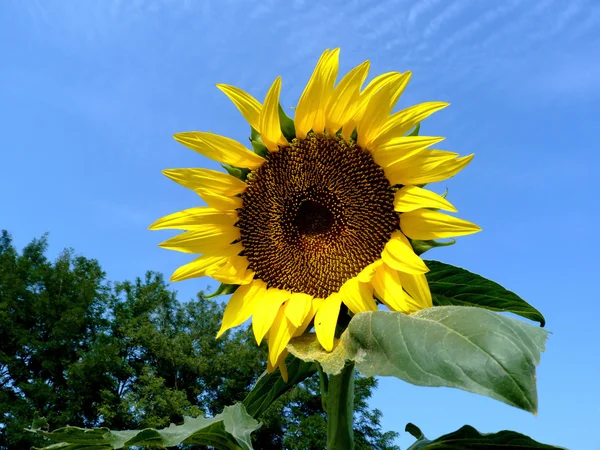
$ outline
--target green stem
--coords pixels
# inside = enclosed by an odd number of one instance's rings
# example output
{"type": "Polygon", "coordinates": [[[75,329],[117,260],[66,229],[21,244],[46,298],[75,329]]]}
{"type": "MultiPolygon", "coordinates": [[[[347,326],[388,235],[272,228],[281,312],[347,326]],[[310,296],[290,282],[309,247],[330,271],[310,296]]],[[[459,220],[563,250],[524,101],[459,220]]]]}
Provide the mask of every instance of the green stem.
{"type": "Polygon", "coordinates": [[[327,383],[327,391],[322,393],[325,399],[328,426],[327,447],[328,450],[354,450],[353,420],[354,404],[354,363],[347,363],[340,374],[330,376],[327,383]]]}

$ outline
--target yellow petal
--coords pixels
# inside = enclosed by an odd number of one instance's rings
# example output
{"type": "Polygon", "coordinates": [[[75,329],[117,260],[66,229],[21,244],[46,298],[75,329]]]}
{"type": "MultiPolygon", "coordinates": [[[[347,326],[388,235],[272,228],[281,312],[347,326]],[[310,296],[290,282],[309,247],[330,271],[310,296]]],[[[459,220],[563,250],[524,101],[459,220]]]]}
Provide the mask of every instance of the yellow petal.
{"type": "MultiPolygon", "coordinates": [[[[359,120],[364,114],[366,108],[374,94],[380,90],[380,89],[404,74],[397,72],[388,72],[377,76],[370,81],[360,95],[359,107],[356,115],[356,119],[359,120]]],[[[397,101],[402,90],[398,90],[392,97],[392,101],[397,101]]],[[[401,84],[399,88],[403,88],[401,84]]]]}
{"type": "Polygon", "coordinates": [[[221,326],[216,338],[218,338],[227,330],[238,326],[248,320],[252,314],[257,301],[261,301],[266,292],[266,283],[260,280],[254,280],[252,283],[240,286],[232,295],[227,304],[224,313],[221,326]]]}
{"type": "Polygon", "coordinates": [[[200,231],[205,229],[207,225],[233,226],[238,220],[236,211],[221,211],[210,208],[200,207],[194,207],[162,217],[149,226],[149,230],[172,229],[179,229],[193,231],[200,231]]]}
{"type": "Polygon", "coordinates": [[[240,233],[239,228],[227,225],[205,225],[204,229],[197,231],[190,231],[182,233],[159,244],[160,247],[171,250],[178,251],[185,253],[204,254],[212,252],[214,254],[225,248],[234,241],[240,238],[240,233]]]}
{"type": "Polygon", "coordinates": [[[344,303],[354,314],[367,311],[377,311],[377,305],[373,297],[373,289],[371,284],[361,282],[355,277],[345,282],[339,293],[344,303]]]}
{"type": "Polygon", "coordinates": [[[236,167],[255,169],[261,166],[265,162],[264,158],[249,150],[240,143],[232,139],[222,136],[210,133],[202,132],[186,132],[173,135],[175,140],[207,157],[222,163],[232,165],[236,167]]]}
{"type": "Polygon", "coordinates": [[[332,94],[334,85],[338,70],[339,49],[328,50],[323,53],[316,66],[310,79],[303,92],[296,108],[294,121],[297,138],[304,139],[309,131],[313,129],[315,133],[322,133],[325,127],[325,109],[332,94]]]}
{"type": "Polygon", "coordinates": [[[427,149],[415,153],[409,157],[396,161],[388,166],[381,166],[385,168],[396,169],[401,169],[407,171],[427,171],[436,166],[442,163],[453,159],[457,157],[459,153],[433,149],[427,149]]]}
{"type": "Polygon", "coordinates": [[[286,142],[281,132],[279,114],[279,100],[281,84],[281,77],[277,77],[267,93],[264,104],[259,117],[259,130],[263,142],[270,151],[274,151],[278,150],[278,144],[286,142]]]}
{"type": "Polygon", "coordinates": [[[426,170],[419,171],[417,170],[387,170],[386,175],[391,184],[401,184],[405,185],[414,184],[426,184],[444,180],[450,178],[460,172],[473,159],[474,155],[468,155],[468,156],[452,159],[430,167],[426,170]]]}
{"type": "Polygon", "coordinates": [[[259,345],[266,334],[269,330],[275,319],[280,307],[285,301],[289,299],[290,293],[287,291],[274,288],[269,288],[266,292],[261,301],[256,304],[252,318],[252,325],[255,338],[259,345]]]}
{"type": "Polygon", "coordinates": [[[404,136],[406,137],[395,138],[387,142],[372,149],[372,155],[376,163],[383,167],[387,167],[395,163],[412,157],[431,146],[444,140],[444,137],[418,136],[404,136]]]}
{"type": "Polygon", "coordinates": [[[269,354],[268,358],[271,365],[276,366],[280,356],[293,336],[297,328],[287,319],[285,311],[287,308],[287,303],[281,306],[269,331],[267,341],[269,354]]]}
{"type": "Polygon", "coordinates": [[[475,233],[481,230],[481,228],[470,222],[436,211],[425,209],[420,209],[409,212],[400,215],[400,226],[403,233],[412,239],[423,240],[428,240],[466,235],[475,233]]]}
{"type": "Polygon", "coordinates": [[[202,256],[187,264],[176,269],[170,280],[174,282],[176,281],[180,281],[192,278],[196,278],[206,276],[206,271],[214,267],[219,267],[227,262],[227,256],[212,256],[202,256]]]}
{"type": "Polygon", "coordinates": [[[169,169],[163,170],[163,174],[180,185],[195,191],[199,189],[211,192],[218,195],[231,196],[244,192],[247,186],[245,182],[235,177],[225,173],[213,170],[196,168],[183,168],[181,169],[169,169]]]}
{"type": "Polygon", "coordinates": [[[456,212],[456,208],[444,198],[437,194],[428,190],[415,186],[405,186],[395,193],[394,204],[395,211],[400,212],[407,212],[422,208],[428,208],[441,209],[449,211],[456,212]]]}
{"type": "Polygon", "coordinates": [[[234,254],[228,258],[227,263],[220,268],[207,270],[206,274],[214,279],[223,283],[241,285],[250,283],[254,277],[254,272],[248,268],[249,264],[247,257],[234,254]]]}
{"type": "Polygon", "coordinates": [[[287,368],[285,364],[285,360],[289,352],[285,348],[279,357],[278,361],[277,361],[276,365],[272,365],[269,359],[267,359],[267,373],[273,373],[276,367],[280,369],[282,379],[287,383],[288,381],[288,373],[287,368]]]}
{"type": "Polygon", "coordinates": [[[196,193],[206,202],[208,207],[224,211],[229,211],[241,208],[243,205],[242,199],[239,197],[233,196],[235,197],[226,196],[215,194],[209,190],[201,189],[196,189],[196,193]]]}
{"type": "Polygon", "coordinates": [[[325,119],[326,117],[326,130],[330,133],[336,133],[348,120],[354,116],[357,107],[360,94],[360,89],[367,75],[370,64],[369,60],[351,70],[339,83],[335,88],[326,110],[325,119]]]}
{"type": "Polygon", "coordinates": [[[334,336],[341,305],[341,296],[337,293],[333,293],[325,300],[316,313],[314,322],[317,338],[324,349],[329,352],[333,350],[334,336]]]}
{"type": "Polygon", "coordinates": [[[454,159],[459,155],[457,153],[438,150],[424,150],[408,158],[393,163],[387,166],[382,166],[386,177],[392,185],[397,184],[421,184],[419,183],[398,183],[398,180],[406,180],[416,176],[421,176],[434,170],[437,166],[454,159]]]}
{"type": "Polygon", "coordinates": [[[369,82],[367,86],[360,94],[354,114],[343,127],[342,134],[343,138],[347,140],[350,138],[352,131],[356,128],[357,124],[364,115],[366,108],[374,93],[378,91],[382,87],[401,74],[397,72],[390,72],[379,75],[369,82]]]}
{"type": "Polygon", "coordinates": [[[287,368],[285,362],[285,360],[288,354],[288,350],[284,350],[280,356],[279,360],[277,364],[277,365],[280,370],[281,376],[284,382],[288,384],[288,373],[287,368]]]}
{"type": "Polygon", "coordinates": [[[224,84],[217,84],[217,88],[221,90],[234,104],[242,114],[246,120],[255,130],[259,131],[259,117],[262,107],[262,105],[252,96],[246,92],[236,87],[224,84]]]}
{"type": "Polygon", "coordinates": [[[371,282],[373,278],[378,267],[383,263],[381,259],[379,259],[362,270],[356,277],[358,281],[365,283],[371,282]]]}
{"type": "Polygon", "coordinates": [[[303,323],[310,311],[313,297],[311,295],[303,293],[295,293],[294,291],[291,295],[286,305],[286,316],[295,327],[300,327],[303,323]]]}
{"type": "Polygon", "coordinates": [[[382,258],[383,262],[393,269],[404,272],[414,274],[419,274],[428,272],[429,270],[421,258],[415,254],[413,249],[407,238],[399,230],[392,233],[391,239],[386,244],[382,253],[382,258]]]}
{"type": "Polygon", "coordinates": [[[416,310],[432,307],[432,297],[425,274],[410,274],[399,272],[399,276],[404,289],[416,303],[416,310]]]}
{"type": "Polygon", "coordinates": [[[398,112],[389,117],[379,131],[378,135],[373,140],[371,145],[375,147],[394,138],[400,137],[404,135],[412,129],[419,123],[435,112],[449,106],[449,103],[443,102],[425,102],[427,103],[418,104],[398,112]]]}
{"type": "Polygon", "coordinates": [[[316,313],[324,301],[324,299],[320,298],[313,298],[312,301],[309,312],[305,318],[304,321],[300,327],[298,327],[294,335],[296,337],[302,335],[306,330],[311,323],[316,313]]]}
{"type": "Polygon", "coordinates": [[[363,148],[371,148],[371,141],[378,135],[381,128],[386,122],[390,113],[398,99],[399,95],[405,88],[411,76],[411,72],[406,72],[393,78],[386,84],[381,87],[378,91],[374,93],[369,102],[361,119],[357,122],[358,141],[358,145],[363,148]]]}
{"type": "Polygon", "coordinates": [[[382,264],[377,270],[372,282],[375,294],[390,310],[407,313],[411,311],[406,303],[405,294],[402,288],[402,286],[398,271],[394,270],[386,264],[382,264]]]}
{"type": "Polygon", "coordinates": [[[215,209],[202,207],[195,207],[171,214],[159,219],[149,226],[149,230],[172,229],[178,229],[194,231],[200,231],[205,229],[207,224],[229,226],[233,226],[238,220],[236,211],[220,211],[215,209]]]}

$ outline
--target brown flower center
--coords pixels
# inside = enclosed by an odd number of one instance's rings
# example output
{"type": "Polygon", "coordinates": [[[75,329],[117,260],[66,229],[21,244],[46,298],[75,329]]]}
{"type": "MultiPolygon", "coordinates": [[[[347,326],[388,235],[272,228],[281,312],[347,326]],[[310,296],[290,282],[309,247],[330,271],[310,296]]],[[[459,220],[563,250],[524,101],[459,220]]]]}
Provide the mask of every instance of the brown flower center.
{"type": "Polygon", "coordinates": [[[343,283],[378,259],[391,234],[399,225],[398,216],[393,207],[394,193],[381,167],[375,163],[370,153],[351,142],[347,142],[340,137],[310,134],[306,139],[293,141],[289,146],[268,155],[265,163],[249,175],[247,190],[242,194],[243,206],[238,211],[242,245],[256,277],[266,282],[268,286],[324,298],[340,289],[343,283]]]}

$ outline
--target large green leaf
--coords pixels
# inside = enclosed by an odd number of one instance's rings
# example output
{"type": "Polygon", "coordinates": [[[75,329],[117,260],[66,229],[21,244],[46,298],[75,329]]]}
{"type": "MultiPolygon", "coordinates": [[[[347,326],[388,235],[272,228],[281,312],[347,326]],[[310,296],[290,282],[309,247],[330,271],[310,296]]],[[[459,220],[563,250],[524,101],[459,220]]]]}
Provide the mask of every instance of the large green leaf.
{"type": "Polygon", "coordinates": [[[537,395],[535,383],[535,368],[540,360],[540,352],[544,351],[547,331],[516,319],[479,308],[450,306],[424,309],[409,316],[398,312],[379,311],[360,313],[353,317],[333,352],[327,353],[319,349],[314,336],[307,335],[291,342],[288,348],[292,354],[307,361],[318,361],[327,373],[338,374],[342,367],[341,361],[351,360],[356,362],[356,368],[365,376],[394,376],[415,385],[453,387],[488,396],[519,408],[532,412],[537,411],[537,395]]]}
{"type": "Polygon", "coordinates": [[[541,312],[522,299],[517,295],[494,282],[464,269],[436,261],[428,260],[424,262],[431,271],[426,274],[435,306],[471,306],[489,309],[495,311],[501,311],[510,312],[540,323],[541,327],[545,325],[545,320],[541,312]]]}
{"type": "Polygon", "coordinates": [[[286,360],[286,364],[288,372],[288,380],[286,383],[282,378],[281,374],[278,370],[269,374],[266,372],[260,377],[251,391],[242,402],[251,417],[257,418],[278,398],[297,384],[316,373],[317,369],[316,364],[309,362],[305,362],[291,355],[286,360]]]}
{"type": "Polygon", "coordinates": [[[566,450],[562,448],[540,443],[525,435],[512,431],[505,430],[495,433],[481,434],[473,427],[466,425],[454,432],[440,437],[432,441],[425,438],[417,427],[412,424],[407,424],[406,430],[419,439],[407,450],[520,450],[532,450],[536,449],[545,450],[566,450]]]}
{"type": "Polygon", "coordinates": [[[53,450],[57,449],[66,450],[108,450],[126,448],[137,446],[158,447],[162,448],[175,446],[181,444],[198,444],[211,446],[217,449],[230,450],[252,450],[250,434],[261,425],[249,415],[241,404],[225,407],[224,412],[212,418],[197,417],[197,418],[185,417],[183,425],[170,424],[169,428],[119,431],[115,431],[103,428],[86,429],[68,426],[51,432],[43,431],[39,419],[31,431],[53,440],[56,444],[46,447],[41,450],[53,450]]]}

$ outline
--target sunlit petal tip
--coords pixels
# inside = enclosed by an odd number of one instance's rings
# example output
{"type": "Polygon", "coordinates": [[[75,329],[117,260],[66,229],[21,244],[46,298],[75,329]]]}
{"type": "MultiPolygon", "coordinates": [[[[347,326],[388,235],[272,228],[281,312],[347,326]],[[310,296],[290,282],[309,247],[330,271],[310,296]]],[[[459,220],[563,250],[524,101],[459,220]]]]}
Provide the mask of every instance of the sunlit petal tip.
{"type": "Polygon", "coordinates": [[[436,211],[425,209],[420,209],[405,213],[400,215],[400,226],[404,234],[412,239],[423,240],[431,240],[443,238],[448,238],[473,234],[482,231],[480,227],[468,221],[436,211]]]}
{"type": "Polygon", "coordinates": [[[303,293],[291,293],[289,299],[286,304],[285,313],[286,317],[296,328],[301,326],[307,317],[310,311],[313,298],[311,295],[303,293]]]}
{"type": "Polygon", "coordinates": [[[431,293],[426,276],[422,274],[417,275],[400,272],[398,274],[400,278],[403,288],[415,302],[412,303],[417,303],[418,309],[425,309],[433,306],[431,293]]]}
{"type": "Polygon", "coordinates": [[[373,289],[371,283],[360,282],[358,278],[356,277],[347,281],[340,290],[340,294],[342,298],[342,302],[350,309],[353,314],[357,314],[361,312],[372,311],[377,311],[377,306],[373,297],[373,289]]]}
{"type": "Polygon", "coordinates": [[[281,355],[286,349],[286,347],[296,330],[296,327],[292,325],[285,315],[285,309],[287,308],[287,304],[285,304],[280,307],[272,326],[269,331],[267,336],[267,340],[269,351],[269,361],[273,366],[277,366],[281,355]]]}
{"type": "Polygon", "coordinates": [[[286,358],[288,352],[286,350],[280,357],[278,364],[277,364],[280,370],[281,376],[284,382],[288,383],[289,376],[288,378],[288,372],[287,367],[285,363],[285,356],[286,358]]]}
{"type": "Polygon", "coordinates": [[[252,317],[252,325],[253,331],[257,344],[259,345],[273,324],[281,306],[289,297],[290,293],[287,291],[275,288],[269,288],[266,292],[261,301],[256,303],[252,317]]]}
{"type": "Polygon", "coordinates": [[[400,212],[409,212],[417,209],[424,208],[442,209],[448,211],[457,212],[456,208],[448,201],[443,197],[431,191],[415,186],[408,185],[401,188],[395,193],[394,204],[395,211],[400,212]]]}
{"type": "Polygon", "coordinates": [[[226,258],[218,256],[214,256],[206,257],[202,256],[191,262],[180,267],[174,271],[169,280],[175,282],[193,278],[205,277],[207,269],[224,264],[226,262],[226,258]]]}
{"type": "Polygon", "coordinates": [[[316,313],[314,322],[317,338],[324,349],[329,352],[333,351],[334,343],[334,336],[341,305],[341,297],[337,292],[329,296],[321,305],[316,313]]]}
{"type": "Polygon", "coordinates": [[[391,239],[386,244],[382,253],[382,259],[386,265],[395,270],[412,274],[421,274],[430,271],[424,262],[414,251],[409,241],[400,231],[396,231],[392,235],[391,239]]]}
{"type": "Polygon", "coordinates": [[[371,282],[374,277],[377,270],[383,263],[383,259],[378,259],[373,263],[364,268],[356,277],[358,281],[365,283],[371,282]]]}
{"type": "Polygon", "coordinates": [[[402,288],[402,284],[399,276],[400,272],[392,268],[386,264],[379,267],[373,280],[373,286],[376,297],[384,303],[389,308],[394,311],[408,312],[408,309],[406,305],[404,292],[402,288]]]}
{"type": "Polygon", "coordinates": [[[251,151],[238,141],[216,134],[205,132],[185,132],[174,135],[175,140],[181,143],[187,147],[207,157],[222,163],[244,168],[254,169],[259,167],[264,163],[265,159],[256,153],[251,151]]]}
{"type": "Polygon", "coordinates": [[[279,75],[275,80],[271,86],[265,98],[265,101],[259,115],[259,129],[264,145],[271,151],[277,151],[279,142],[286,142],[281,131],[279,115],[279,101],[281,86],[281,78],[279,75]]]}
{"type": "Polygon", "coordinates": [[[234,86],[223,84],[216,84],[217,88],[223,92],[234,104],[249,124],[257,130],[259,126],[259,116],[262,106],[260,102],[247,92],[234,86]]]}

